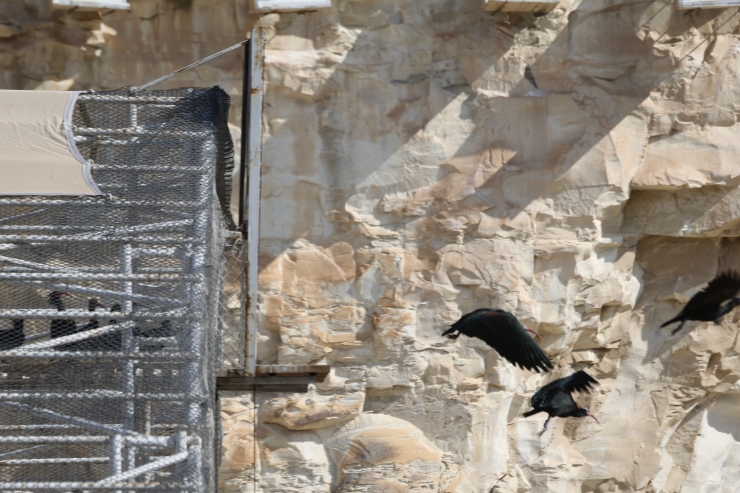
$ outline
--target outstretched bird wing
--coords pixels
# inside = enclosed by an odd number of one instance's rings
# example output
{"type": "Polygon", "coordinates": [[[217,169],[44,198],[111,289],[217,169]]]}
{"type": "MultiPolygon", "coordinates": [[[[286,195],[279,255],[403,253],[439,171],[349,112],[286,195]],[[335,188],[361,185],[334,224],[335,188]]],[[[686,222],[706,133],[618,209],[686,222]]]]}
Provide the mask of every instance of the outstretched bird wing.
{"type": "Polygon", "coordinates": [[[453,326],[463,334],[481,339],[494,349],[504,358],[513,364],[529,370],[538,371],[547,371],[553,367],[549,359],[524,328],[512,314],[503,311],[485,310],[479,310],[465,316],[453,326]]]}
{"type": "Polygon", "coordinates": [[[696,293],[689,301],[683,309],[683,313],[689,313],[695,311],[713,310],[720,306],[723,302],[731,299],[737,296],[740,291],[740,275],[734,271],[726,271],[713,279],[703,290],[696,293]]]}
{"type": "Polygon", "coordinates": [[[536,408],[549,407],[550,403],[558,394],[562,393],[569,396],[573,392],[589,392],[594,384],[598,385],[598,381],[586,373],[585,371],[581,370],[569,376],[554,381],[546,385],[539,390],[532,396],[531,401],[532,407],[536,408]]]}

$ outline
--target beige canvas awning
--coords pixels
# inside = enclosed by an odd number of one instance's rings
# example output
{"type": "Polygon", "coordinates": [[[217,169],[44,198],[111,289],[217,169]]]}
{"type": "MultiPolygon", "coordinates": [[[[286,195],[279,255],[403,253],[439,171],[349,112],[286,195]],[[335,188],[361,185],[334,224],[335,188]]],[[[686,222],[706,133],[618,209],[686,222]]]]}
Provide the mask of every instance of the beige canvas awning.
{"type": "Polygon", "coordinates": [[[90,167],[77,150],[71,130],[71,117],[78,92],[44,91],[20,91],[0,90],[0,195],[96,195],[101,193],[91,176],[90,167]]]}

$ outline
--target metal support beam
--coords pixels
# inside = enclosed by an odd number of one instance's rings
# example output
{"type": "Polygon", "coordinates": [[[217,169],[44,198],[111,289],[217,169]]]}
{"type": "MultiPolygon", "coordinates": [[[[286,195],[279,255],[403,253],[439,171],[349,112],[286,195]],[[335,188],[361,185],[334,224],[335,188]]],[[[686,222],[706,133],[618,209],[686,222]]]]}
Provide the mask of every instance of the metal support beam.
{"type": "Polygon", "coordinates": [[[255,375],[256,371],[257,349],[257,325],[259,317],[258,297],[259,249],[262,154],[262,121],[264,46],[266,38],[264,27],[257,27],[252,30],[249,50],[251,69],[250,77],[249,104],[248,171],[248,186],[247,257],[247,298],[246,309],[247,313],[246,370],[249,375],[255,375]]]}

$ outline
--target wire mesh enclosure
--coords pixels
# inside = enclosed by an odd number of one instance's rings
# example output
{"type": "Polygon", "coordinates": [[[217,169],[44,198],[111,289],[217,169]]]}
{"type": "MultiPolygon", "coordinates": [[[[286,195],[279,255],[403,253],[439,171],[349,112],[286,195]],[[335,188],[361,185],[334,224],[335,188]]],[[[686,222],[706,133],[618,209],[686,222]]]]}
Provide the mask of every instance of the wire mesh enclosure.
{"type": "Polygon", "coordinates": [[[244,344],[235,334],[221,342],[219,333],[226,326],[239,335],[244,302],[241,275],[241,240],[224,231],[234,224],[228,214],[230,173],[233,166],[232,146],[227,126],[228,96],[219,88],[164,91],[121,90],[79,95],[73,114],[73,138],[81,154],[92,163],[92,175],[104,195],[93,197],[0,197],[0,491],[214,491],[215,479],[217,410],[215,406],[215,376],[218,368],[239,366],[244,344]]]}

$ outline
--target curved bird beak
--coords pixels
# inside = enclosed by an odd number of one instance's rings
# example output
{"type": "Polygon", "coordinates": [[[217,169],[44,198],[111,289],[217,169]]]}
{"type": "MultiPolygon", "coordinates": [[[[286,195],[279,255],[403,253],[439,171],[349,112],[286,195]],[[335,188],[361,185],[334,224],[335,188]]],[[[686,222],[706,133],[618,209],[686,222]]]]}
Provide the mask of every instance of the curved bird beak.
{"type": "Polygon", "coordinates": [[[592,413],[588,412],[587,414],[595,420],[596,420],[596,421],[599,425],[600,423],[598,420],[592,413]]]}
{"type": "Polygon", "coordinates": [[[535,331],[525,326],[525,330],[533,334],[537,337],[541,339],[542,339],[541,335],[535,331]]]}
{"type": "Polygon", "coordinates": [[[66,292],[60,292],[60,296],[65,295],[63,296],[68,296],[72,298],[76,298],[78,297],[70,293],[66,292]]]}

